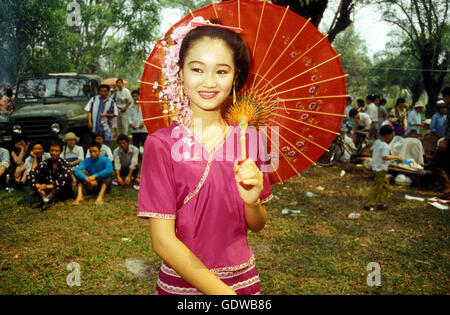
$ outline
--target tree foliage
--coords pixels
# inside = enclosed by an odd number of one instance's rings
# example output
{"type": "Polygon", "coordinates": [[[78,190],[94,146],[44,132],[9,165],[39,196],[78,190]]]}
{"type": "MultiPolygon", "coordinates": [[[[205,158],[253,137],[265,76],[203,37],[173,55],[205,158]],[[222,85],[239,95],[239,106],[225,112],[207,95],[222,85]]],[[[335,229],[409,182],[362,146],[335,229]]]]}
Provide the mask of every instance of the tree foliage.
{"type": "Polygon", "coordinates": [[[148,56],[152,47],[159,21],[159,6],[157,1],[137,0],[108,1],[102,0],[48,0],[44,1],[32,0],[2,0],[0,14],[0,30],[2,38],[0,49],[1,73],[3,77],[7,76],[9,81],[14,81],[20,69],[20,73],[41,74],[56,72],[73,71],[106,75],[135,75],[142,72],[142,63],[137,63],[148,56]],[[79,3],[81,11],[81,26],[69,26],[67,21],[68,11],[67,5],[72,2],[79,3]],[[109,66],[105,67],[108,62],[109,66]]]}
{"type": "Polygon", "coordinates": [[[424,87],[421,69],[421,65],[419,61],[413,57],[413,53],[414,47],[410,39],[401,33],[393,32],[391,35],[391,40],[387,45],[386,49],[375,56],[374,69],[377,70],[373,72],[374,78],[373,82],[375,88],[396,98],[406,96],[401,94],[401,90],[409,90],[409,96],[412,100],[411,106],[415,105],[424,91],[424,87]]]}
{"type": "Polygon", "coordinates": [[[347,78],[347,90],[349,94],[355,95],[364,96],[371,92],[369,87],[374,85],[370,82],[373,78],[370,71],[371,63],[370,59],[367,57],[368,53],[366,43],[357,33],[353,25],[337,36],[333,44],[334,48],[338,53],[342,54],[340,58],[344,69],[344,73],[349,74],[347,78]]]}
{"type": "Polygon", "coordinates": [[[383,13],[383,19],[387,22],[399,28],[410,40],[413,46],[411,53],[421,65],[423,81],[428,98],[428,102],[426,110],[427,117],[429,117],[435,112],[437,99],[448,71],[450,57],[449,42],[449,34],[450,28],[448,17],[449,2],[445,0],[424,0],[420,1],[400,0],[377,0],[379,6],[383,13]]]}

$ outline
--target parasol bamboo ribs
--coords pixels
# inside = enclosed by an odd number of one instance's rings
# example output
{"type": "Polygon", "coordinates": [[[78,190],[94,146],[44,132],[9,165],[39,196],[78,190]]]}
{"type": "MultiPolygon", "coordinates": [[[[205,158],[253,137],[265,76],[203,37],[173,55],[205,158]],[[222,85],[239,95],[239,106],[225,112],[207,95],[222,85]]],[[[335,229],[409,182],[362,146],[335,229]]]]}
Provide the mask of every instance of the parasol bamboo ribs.
{"type": "Polygon", "coordinates": [[[339,133],[322,127],[306,123],[302,121],[292,118],[291,118],[287,116],[281,115],[274,113],[272,113],[272,115],[287,119],[293,121],[318,129],[331,133],[337,135],[339,135],[339,133]]]}
{"type": "Polygon", "coordinates": [[[345,117],[345,115],[344,114],[340,114],[325,112],[316,111],[300,109],[287,108],[281,107],[274,107],[274,109],[279,110],[281,110],[290,111],[290,110],[298,112],[303,112],[317,114],[333,116],[340,117],[345,117]]]}
{"type": "MultiPolygon", "coordinates": [[[[282,24],[289,9],[289,6],[287,6],[284,12],[277,29],[265,54],[263,59],[260,64],[256,73],[255,78],[259,73],[260,70],[264,63],[276,37],[282,24]]],[[[251,89],[253,89],[254,88],[255,80],[252,83],[251,89]]]]}
{"type": "Polygon", "coordinates": [[[273,120],[269,119],[271,122],[289,131],[307,141],[328,152],[330,151],[326,148],[313,141],[306,137],[300,134],[285,126],[281,124],[280,123],[273,120]]]}
{"type": "Polygon", "coordinates": [[[259,21],[255,41],[252,52],[252,60],[254,57],[255,51],[259,36],[261,23],[262,22],[262,18],[263,16],[266,3],[266,0],[263,1],[263,5],[262,7],[259,21]]]}
{"type": "MultiPolygon", "coordinates": [[[[301,86],[300,86],[286,90],[274,93],[271,95],[277,96],[277,95],[289,92],[300,89],[316,85],[343,78],[348,76],[348,74],[343,74],[345,75],[342,75],[327,79],[321,81],[317,81],[312,83],[301,86]]],[[[264,92],[263,92],[264,94],[266,93],[264,92]]]]}
{"type": "Polygon", "coordinates": [[[309,22],[310,22],[311,18],[309,18],[304,24],[294,37],[282,52],[278,57],[275,62],[273,62],[269,69],[268,69],[258,82],[254,87],[256,89],[265,77],[269,74],[272,69],[284,55],[285,53],[297,38],[301,33],[309,22]]]}
{"type": "Polygon", "coordinates": [[[215,13],[216,19],[220,20],[219,19],[219,18],[216,8],[214,0],[211,0],[212,5],[215,13]]]}
{"type": "Polygon", "coordinates": [[[336,55],[331,58],[327,60],[326,60],[319,64],[306,70],[303,72],[289,79],[284,81],[266,91],[269,92],[270,92],[279,87],[311,71],[333,60],[340,57],[342,55],[340,54],[336,55]]]}
{"type": "Polygon", "coordinates": [[[162,69],[162,68],[158,66],[148,62],[145,60],[142,61],[147,64],[160,70],[162,69]]]}
{"type": "Polygon", "coordinates": [[[178,115],[179,114],[176,113],[172,114],[167,114],[160,116],[153,117],[149,118],[143,119],[143,121],[148,121],[157,119],[170,117],[178,115]]]}
{"type": "Polygon", "coordinates": [[[328,34],[323,37],[311,47],[307,50],[301,55],[299,56],[287,66],[280,72],[274,77],[270,80],[268,81],[264,87],[272,82],[285,71],[298,61],[310,51],[323,41],[324,39],[328,37],[328,34]]]}
{"type": "Polygon", "coordinates": [[[343,94],[345,95],[339,95],[323,96],[305,97],[300,98],[286,99],[278,99],[278,101],[283,102],[295,101],[306,100],[326,99],[333,98],[342,98],[350,96],[347,94],[343,94]]]}
{"type": "Polygon", "coordinates": [[[312,160],[305,154],[298,149],[297,146],[296,146],[279,133],[275,130],[273,130],[274,132],[278,134],[279,138],[280,137],[286,142],[290,145],[305,158],[314,165],[316,165],[316,163],[312,160]]]}

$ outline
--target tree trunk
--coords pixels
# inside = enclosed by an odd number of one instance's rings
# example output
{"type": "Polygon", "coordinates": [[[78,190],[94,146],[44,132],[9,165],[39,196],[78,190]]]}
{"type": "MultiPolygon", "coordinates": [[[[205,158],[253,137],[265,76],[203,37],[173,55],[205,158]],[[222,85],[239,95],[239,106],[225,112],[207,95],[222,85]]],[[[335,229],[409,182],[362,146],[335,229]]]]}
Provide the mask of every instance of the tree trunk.
{"type": "Polygon", "coordinates": [[[427,118],[431,118],[431,117],[436,111],[436,103],[438,99],[438,96],[443,84],[446,72],[442,71],[443,72],[429,71],[432,70],[443,70],[447,68],[449,54],[448,52],[439,66],[437,59],[439,56],[439,52],[434,51],[433,46],[429,43],[425,44],[421,54],[422,71],[423,78],[425,91],[427,92],[428,100],[425,113],[427,118]]]}

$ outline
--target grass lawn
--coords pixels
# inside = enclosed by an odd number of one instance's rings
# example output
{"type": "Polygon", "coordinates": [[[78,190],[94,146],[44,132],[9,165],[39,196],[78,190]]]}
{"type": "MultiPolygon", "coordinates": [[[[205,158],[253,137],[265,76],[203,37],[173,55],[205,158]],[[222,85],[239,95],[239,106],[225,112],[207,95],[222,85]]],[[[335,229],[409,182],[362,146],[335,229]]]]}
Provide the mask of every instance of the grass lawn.
{"type": "MultiPolygon", "coordinates": [[[[421,197],[435,196],[435,191],[396,186],[391,196],[390,209],[383,212],[368,212],[361,209],[370,180],[370,173],[362,167],[346,164],[329,168],[311,167],[298,177],[272,187],[275,198],[268,205],[269,220],[264,230],[257,234],[249,233],[249,242],[254,250],[261,279],[262,294],[448,294],[450,290],[449,273],[449,211],[438,210],[424,202],[404,199],[405,194],[421,197]],[[372,261],[381,265],[381,287],[368,287],[366,279],[369,273],[366,267],[372,261]],[[360,220],[349,220],[345,217],[352,212],[361,212],[360,220]],[[281,214],[283,208],[301,210],[300,214],[281,214]],[[345,177],[339,177],[342,168],[346,171],[345,177]],[[305,196],[307,191],[314,193],[312,198],[305,196]],[[323,186],[325,190],[319,191],[316,186],[323,186]]],[[[0,191],[0,294],[153,294],[161,259],[152,252],[148,221],[137,218],[137,192],[132,187],[122,188],[114,187],[102,206],[96,206],[94,197],[89,195],[79,207],[71,207],[71,200],[53,206],[45,212],[30,207],[31,199],[28,188],[20,192],[0,191]],[[70,262],[77,262],[81,268],[81,286],[68,287],[66,280],[71,271],[65,269],[70,262]],[[125,266],[136,259],[146,265],[140,276],[136,276],[125,266]]]]}

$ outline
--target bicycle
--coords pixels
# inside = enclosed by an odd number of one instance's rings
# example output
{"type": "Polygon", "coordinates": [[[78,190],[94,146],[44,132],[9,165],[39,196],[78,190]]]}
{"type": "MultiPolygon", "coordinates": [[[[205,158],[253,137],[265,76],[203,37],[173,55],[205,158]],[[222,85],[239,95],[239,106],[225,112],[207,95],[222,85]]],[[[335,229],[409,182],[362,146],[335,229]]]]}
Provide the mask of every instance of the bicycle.
{"type": "Polygon", "coordinates": [[[341,130],[341,134],[336,136],[330,145],[328,149],[330,151],[324,153],[316,162],[319,165],[325,167],[333,166],[346,152],[350,154],[350,163],[357,163],[362,157],[367,156],[371,156],[370,147],[370,142],[367,138],[369,132],[355,131],[359,138],[358,144],[355,149],[355,147],[353,147],[344,141],[343,138],[346,134],[346,132],[341,130]]]}

